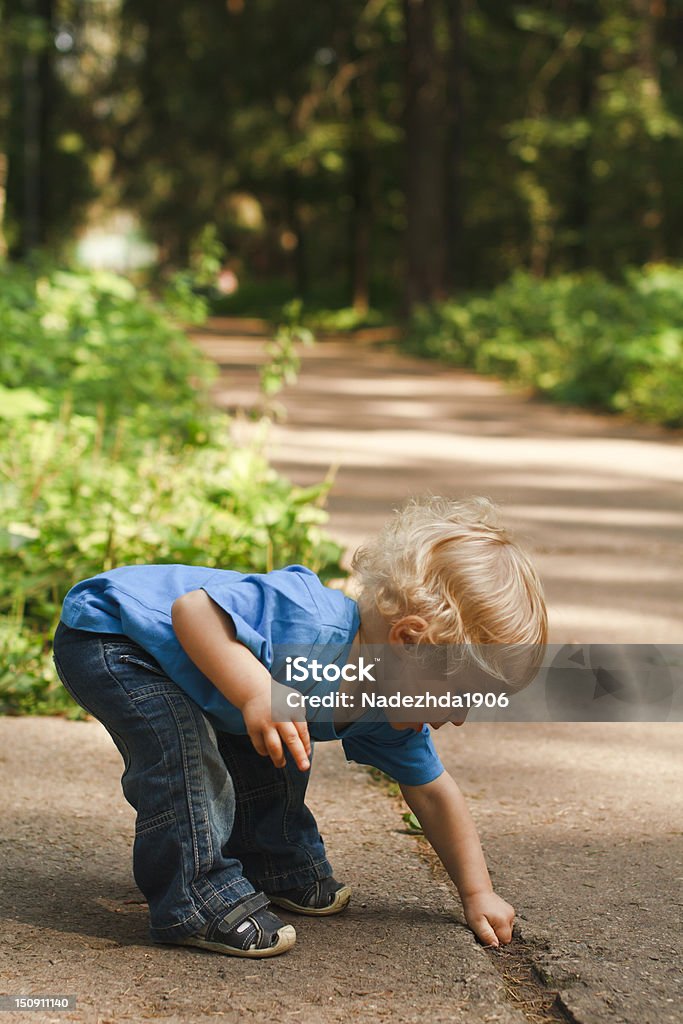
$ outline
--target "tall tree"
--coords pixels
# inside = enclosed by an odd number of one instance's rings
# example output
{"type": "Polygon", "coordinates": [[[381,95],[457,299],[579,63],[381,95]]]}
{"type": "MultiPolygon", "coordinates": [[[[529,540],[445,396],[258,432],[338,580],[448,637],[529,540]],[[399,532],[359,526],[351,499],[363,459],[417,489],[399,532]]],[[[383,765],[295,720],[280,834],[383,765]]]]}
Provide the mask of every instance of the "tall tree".
{"type": "MultiPolygon", "coordinates": [[[[634,0],[636,14],[640,23],[636,47],[637,66],[641,76],[644,102],[659,105],[662,101],[662,94],[658,50],[658,27],[665,14],[664,0],[634,0]]],[[[645,144],[644,164],[645,170],[645,208],[641,219],[646,234],[648,251],[646,257],[654,261],[664,259],[666,255],[663,231],[663,190],[655,142],[652,137],[652,133],[648,132],[645,144]]]]}
{"type": "Polygon", "coordinates": [[[446,0],[449,43],[447,58],[447,76],[446,94],[448,106],[447,117],[446,221],[447,227],[447,256],[446,279],[450,289],[454,290],[464,283],[465,260],[463,227],[464,191],[463,164],[466,156],[464,150],[464,90],[465,34],[464,0],[446,0]]]}
{"type": "Polygon", "coordinates": [[[5,235],[5,211],[8,159],[8,126],[10,106],[10,55],[7,0],[0,0],[0,260],[7,255],[7,241],[5,235]]]}
{"type": "MultiPolygon", "coordinates": [[[[569,230],[568,242],[574,269],[580,269],[586,266],[589,256],[589,232],[593,194],[591,178],[591,130],[577,133],[572,163],[573,167],[573,185],[568,198],[567,218],[569,230]]],[[[596,32],[599,25],[599,10],[594,0],[579,0],[573,6],[574,21],[582,35],[581,44],[577,49],[575,64],[576,117],[579,123],[588,126],[592,123],[599,67],[596,32]]]]}
{"type": "Polygon", "coordinates": [[[53,84],[53,0],[13,0],[5,5],[9,33],[10,83],[11,100],[8,133],[8,162],[5,216],[10,225],[9,240],[10,256],[20,257],[47,242],[49,230],[49,201],[51,152],[54,142],[52,122],[53,84]]]}
{"type": "Polygon", "coordinates": [[[34,248],[48,246],[52,252],[66,249],[94,194],[91,176],[91,162],[102,141],[95,110],[100,94],[98,88],[107,67],[108,52],[112,47],[112,4],[83,5],[81,0],[5,0],[0,10],[3,16],[0,53],[5,59],[0,75],[0,191],[2,187],[2,164],[6,166],[6,201],[2,226],[9,251],[13,257],[23,257],[34,248]]]}
{"type": "Polygon", "coordinates": [[[348,175],[348,185],[350,200],[349,231],[349,296],[352,307],[360,314],[367,313],[370,301],[370,251],[373,226],[373,169],[371,141],[367,120],[371,112],[372,85],[368,57],[360,51],[352,28],[350,35],[349,57],[352,64],[349,88],[350,101],[348,105],[349,120],[348,175]]]}
{"type": "Polygon", "coordinates": [[[435,36],[435,0],[403,0],[405,31],[405,104],[407,278],[404,292],[409,309],[416,303],[427,303],[443,297],[445,248],[444,214],[443,103],[438,53],[435,36]]]}

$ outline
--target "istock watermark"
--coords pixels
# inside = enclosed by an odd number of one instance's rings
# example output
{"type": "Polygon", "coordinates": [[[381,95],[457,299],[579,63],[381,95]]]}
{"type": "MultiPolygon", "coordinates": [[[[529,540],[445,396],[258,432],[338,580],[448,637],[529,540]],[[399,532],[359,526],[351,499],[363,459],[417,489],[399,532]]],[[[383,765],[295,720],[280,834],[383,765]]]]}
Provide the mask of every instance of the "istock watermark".
{"type": "Polygon", "coordinates": [[[497,645],[405,646],[391,644],[365,646],[361,653],[342,646],[295,648],[283,644],[274,650],[272,704],[274,721],[311,720],[342,725],[361,720],[370,723],[385,719],[395,723],[421,721],[438,722],[470,720],[514,722],[547,721],[562,722],[683,721],[683,645],[632,644],[552,645],[497,645]]]}
{"type": "Polygon", "coordinates": [[[318,661],[316,658],[310,659],[303,655],[298,657],[286,656],[285,680],[287,683],[316,682],[324,681],[331,682],[345,681],[350,682],[376,682],[375,676],[376,662],[366,663],[362,655],[356,664],[350,662],[343,665],[318,661]]]}

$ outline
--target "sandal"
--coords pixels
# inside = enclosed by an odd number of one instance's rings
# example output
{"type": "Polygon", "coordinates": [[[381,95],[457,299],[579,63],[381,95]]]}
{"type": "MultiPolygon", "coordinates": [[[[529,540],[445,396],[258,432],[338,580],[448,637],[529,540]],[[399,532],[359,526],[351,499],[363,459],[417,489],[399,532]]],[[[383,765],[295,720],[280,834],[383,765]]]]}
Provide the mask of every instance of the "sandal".
{"type": "Polygon", "coordinates": [[[175,944],[192,946],[228,955],[255,958],[261,958],[279,955],[293,946],[296,940],[296,933],[294,927],[285,923],[267,908],[270,901],[263,893],[253,893],[237,901],[227,914],[215,920],[196,933],[179,940],[175,944]]]}
{"type": "Polygon", "coordinates": [[[335,880],[331,875],[324,879],[315,881],[306,887],[288,890],[270,894],[268,898],[274,904],[294,912],[311,916],[326,916],[339,913],[347,907],[351,897],[352,892],[351,888],[335,880]]]}

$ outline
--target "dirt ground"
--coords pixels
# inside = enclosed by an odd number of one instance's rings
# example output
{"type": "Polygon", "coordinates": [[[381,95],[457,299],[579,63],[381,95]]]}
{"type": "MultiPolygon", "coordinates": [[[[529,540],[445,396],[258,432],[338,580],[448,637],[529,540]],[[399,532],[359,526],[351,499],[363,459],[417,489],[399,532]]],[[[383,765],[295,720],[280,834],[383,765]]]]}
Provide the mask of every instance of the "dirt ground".
{"type": "MultiPolygon", "coordinates": [[[[430,1021],[509,1022],[578,1021],[587,1024],[679,1024],[681,999],[680,941],[683,898],[683,724],[473,724],[437,733],[437,747],[471,803],[497,888],[519,911],[515,942],[500,953],[481,949],[463,925],[456,895],[418,839],[405,833],[399,804],[329,743],[316,749],[311,800],[337,873],[355,887],[349,912],[327,921],[296,918],[298,945],[283,957],[257,963],[152,945],[147,938],[146,913],[129,871],[132,812],[119,794],[120,755],[98,723],[0,719],[2,992],[77,996],[77,1009],[53,1014],[11,1012],[7,1020],[163,1021],[430,1021]]],[[[306,357],[300,381],[282,396],[288,417],[272,429],[271,454],[282,471],[302,485],[320,479],[332,464],[339,466],[329,504],[332,532],[352,550],[406,495],[418,493],[484,493],[502,503],[507,519],[527,541],[546,585],[553,642],[681,643],[683,600],[683,438],[665,431],[539,403],[471,374],[396,356],[380,341],[368,339],[320,342],[306,357]]],[[[262,357],[261,324],[213,322],[199,341],[222,367],[215,400],[235,413],[254,404],[256,368],[262,357]]]]}
{"type": "Polygon", "coordinates": [[[478,947],[462,920],[450,885],[433,878],[429,865],[418,856],[416,838],[406,833],[397,807],[360,767],[348,765],[337,745],[318,745],[310,799],[337,875],[353,885],[354,896],[349,910],[335,919],[309,919],[281,912],[297,929],[297,946],[282,957],[257,962],[152,944],[147,937],[147,913],[130,871],[130,846],[134,815],[119,793],[120,756],[99,723],[28,719],[0,719],[0,739],[3,797],[0,827],[0,882],[3,926],[2,992],[77,996],[77,1009],[57,1014],[11,1013],[9,1019],[97,1022],[158,1019],[167,1022],[310,1021],[423,1021],[425,1005],[435,1022],[500,1020],[504,1024],[522,1024],[524,1017],[508,1006],[493,955],[478,947]]]}

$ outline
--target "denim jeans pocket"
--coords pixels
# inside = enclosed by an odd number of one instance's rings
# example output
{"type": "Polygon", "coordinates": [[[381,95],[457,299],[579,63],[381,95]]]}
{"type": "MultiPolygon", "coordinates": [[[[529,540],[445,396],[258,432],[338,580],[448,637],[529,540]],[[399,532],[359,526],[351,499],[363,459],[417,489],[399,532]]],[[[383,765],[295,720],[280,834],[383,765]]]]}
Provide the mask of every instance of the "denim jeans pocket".
{"type": "Polygon", "coordinates": [[[136,654],[132,654],[125,651],[119,655],[119,661],[128,664],[136,665],[154,674],[164,677],[166,677],[166,674],[160,665],[150,656],[143,658],[136,654]]]}
{"type": "Polygon", "coordinates": [[[157,660],[135,641],[127,637],[103,640],[102,646],[104,653],[121,663],[135,665],[155,674],[165,677],[165,672],[157,660]]]}
{"type": "Polygon", "coordinates": [[[130,699],[135,702],[160,694],[180,692],[178,685],[169,678],[162,667],[153,656],[133,641],[128,639],[105,641],[102,645],[102,654],[108,669],[127,693],[130,699]]]}

